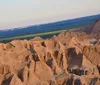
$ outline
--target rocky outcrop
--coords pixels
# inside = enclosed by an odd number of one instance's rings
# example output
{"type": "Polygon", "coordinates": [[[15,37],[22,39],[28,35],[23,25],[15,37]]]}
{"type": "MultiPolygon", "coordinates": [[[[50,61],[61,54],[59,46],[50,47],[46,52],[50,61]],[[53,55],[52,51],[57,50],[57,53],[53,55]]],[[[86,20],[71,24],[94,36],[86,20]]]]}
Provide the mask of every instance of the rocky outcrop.
{"type": "Polygon", "coordinates": [[[84,54],[87,58],[89,60],[95,65],[96,65],[100,66],[100,62],[99,64],[100,60],[99,62],[100,58],[99,60],[100,56],[100,53],[99,55],[100,50],[99,49],[100,47],[98,46],[86,46],[83,48],[83,52],[84,54]]]}
{"type": "Polygon", "coordinates": [[[38,37],[35,38],[30,40],[15,40],[9,43],[3,44],[2,42],[0,45],[0,85],[99,85],[100,83],[100,62],[99,64],[100,58],[100,42],[97,38],[99,37],[97,36],[88,34],[84,32],[79,32],[74,30],[72,31],[67,31],[62,33],[57,36],[53,36],[52,38],[44,40],[42,38],[38,37]]]}
{"type": "Polygon", "coordinates": [[[92,29],[91,33],[93,34],[96,33],[100,33],[100,20],[97,20],[93,28],[92,29]]]}

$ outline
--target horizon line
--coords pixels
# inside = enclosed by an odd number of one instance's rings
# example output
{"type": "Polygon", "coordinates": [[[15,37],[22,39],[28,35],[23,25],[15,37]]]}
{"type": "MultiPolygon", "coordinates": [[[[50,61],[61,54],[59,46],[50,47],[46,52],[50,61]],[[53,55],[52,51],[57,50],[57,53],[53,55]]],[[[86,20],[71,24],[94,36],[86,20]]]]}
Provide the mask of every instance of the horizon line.
{"type": "MultiPolygon", "coordinates": [[[[0,31],[4,31],[17,29],[22,29],[32,26],[36,26],[49,24],[58,23],[64,21],[73,20],[81,18],[90,17],[95,16],[99,16],[100,14],[91,14],[93,15],[89,15],[78,17],[72,18],[59,20],[55,21],[46,22],[42,23],[32,24],[24,26],[20,26],[12,27],[5,29],[0,29],[0,31]]],[[[25,23],[27,21],[26,19],[25,23]]]]}

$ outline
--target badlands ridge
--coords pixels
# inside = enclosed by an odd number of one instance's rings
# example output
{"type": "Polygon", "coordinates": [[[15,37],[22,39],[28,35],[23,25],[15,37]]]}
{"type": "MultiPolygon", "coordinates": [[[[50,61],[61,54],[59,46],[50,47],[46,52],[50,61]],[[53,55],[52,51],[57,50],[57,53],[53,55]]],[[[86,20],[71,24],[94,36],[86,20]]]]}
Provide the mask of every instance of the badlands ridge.
{"type": "Polygon", "coordinates": [[[61,33],[57,36],[53,36],[53,37],[49,39],[45,39],[45,40],[39,37],[35,37],[34,39],[28,40],[15,40],[9,43],[3,44],[5,43],[0,43],[0,85],[100,85],[100,40],[100,20],[97,20],[90,28],[79,30],[71,30],[64,32],[61,33]]]}

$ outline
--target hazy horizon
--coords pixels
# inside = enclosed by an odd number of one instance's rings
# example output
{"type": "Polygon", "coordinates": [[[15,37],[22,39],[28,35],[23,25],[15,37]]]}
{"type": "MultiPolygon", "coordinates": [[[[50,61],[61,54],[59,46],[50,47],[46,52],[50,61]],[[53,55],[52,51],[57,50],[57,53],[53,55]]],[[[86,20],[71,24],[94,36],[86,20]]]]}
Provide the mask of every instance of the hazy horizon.
{"type": "Polygon", "coordinates": [[[76,18],[80,17],[89,16],[93,15],[100,14],[100,0],[86,0],[82,1],[78,0],[73,1],[71,0],[41,0],[43,1],[39,0],[4,0],[2,1],[0,0],[0,30],[3,29],[15,28],[20,27],[31,25],[46,23],[59,21],[63,20],[76,18]]]}

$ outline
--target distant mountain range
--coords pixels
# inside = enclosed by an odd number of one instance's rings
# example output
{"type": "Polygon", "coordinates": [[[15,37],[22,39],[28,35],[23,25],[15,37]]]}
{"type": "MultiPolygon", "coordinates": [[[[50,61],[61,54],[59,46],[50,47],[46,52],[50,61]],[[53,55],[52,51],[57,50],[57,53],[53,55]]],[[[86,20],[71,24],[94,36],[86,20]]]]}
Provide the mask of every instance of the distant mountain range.
{"type": "Polygon", "coordinates": [[[76,28],[84,27],[89,25],[95,21],[99,19],[100,19],[100,14],[98,15],[96,15],[84,17],[73,19],[61,21],[52,23],[37,25],[25,27],[25,29],[23,28],[16,29],[18,28],[14,29],[4,30],[0,30],[0,38],[6,38],[20,36],[31,34],[35,34],[39,33],[48,32],[61,30],[65,30],[69,29],[76,28]]]}

